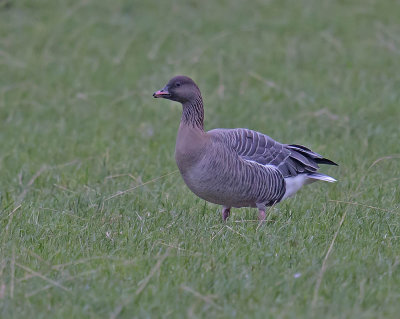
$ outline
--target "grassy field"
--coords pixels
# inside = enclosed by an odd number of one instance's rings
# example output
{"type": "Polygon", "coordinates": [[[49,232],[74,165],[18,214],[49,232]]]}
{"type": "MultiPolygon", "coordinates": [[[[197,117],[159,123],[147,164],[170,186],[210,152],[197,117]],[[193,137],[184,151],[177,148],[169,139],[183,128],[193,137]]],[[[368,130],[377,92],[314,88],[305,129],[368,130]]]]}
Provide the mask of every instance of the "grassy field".
{"type": "Polygon", "coordinates": [[[400,65],[400,2],[387,0],[311,1],[105,1],[7,0],[0,4],[0,318],[291,318],[398,318],[400,307],[400,65]],[[303,144],[339,163],[341,167],[325,167],[323,171],[339,180],[337,184],[315,183],[273,209],[265,225],[257,225],[255,209],[236,209],[226,225],[221,221],[220,208],[196,198],[181,181],[174,159],[174,144],[181,111],[180,104],[152,99],[152,93],[176,73],[192,76],[202,89],[205,102],[206,128],[227,127],[246,127],[261,131],[284,143],[303,144]]]}

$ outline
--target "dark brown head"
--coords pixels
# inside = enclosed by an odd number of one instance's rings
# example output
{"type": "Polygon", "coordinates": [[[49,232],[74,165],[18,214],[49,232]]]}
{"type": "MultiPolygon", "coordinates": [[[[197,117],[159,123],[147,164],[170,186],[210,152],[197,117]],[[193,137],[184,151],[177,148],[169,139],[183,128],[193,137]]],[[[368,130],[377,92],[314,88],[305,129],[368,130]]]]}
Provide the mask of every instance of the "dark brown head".
{"type": "Polygon", "coordinates": [[[194,101],[200,97],[201,97],[200,91],[199,89],[192,79],[186,76],[180,76],[175,77],[170,80],[164,88],[154,93],[153,96],[155,98],[163,98],[179,102],[183,104],[194,101]]]}

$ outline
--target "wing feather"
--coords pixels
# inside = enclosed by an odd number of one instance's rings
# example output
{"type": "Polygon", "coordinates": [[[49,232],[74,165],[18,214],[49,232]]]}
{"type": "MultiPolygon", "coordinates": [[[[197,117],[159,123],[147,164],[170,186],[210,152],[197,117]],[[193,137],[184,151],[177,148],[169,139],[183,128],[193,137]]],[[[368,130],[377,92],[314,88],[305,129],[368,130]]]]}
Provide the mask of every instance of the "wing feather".
{"type": "Polygon", "coordinates": [[[275,167],[281,172],[284,177],[292,177],[302,173],[312,173],[317,171],[319,167],[318,164],[324,164],[337,165],[337,164],[323,157],[319,154],[312,151],[308,148],[304,146],[295,144],[282,144],[274,140],[268,136],[258,132],[247,129],[240,128],[238,129],[216,129],[209,132],[213,135],[223,139],[242,159],[254,162],[263,165],[270,165],[275,167]]]}

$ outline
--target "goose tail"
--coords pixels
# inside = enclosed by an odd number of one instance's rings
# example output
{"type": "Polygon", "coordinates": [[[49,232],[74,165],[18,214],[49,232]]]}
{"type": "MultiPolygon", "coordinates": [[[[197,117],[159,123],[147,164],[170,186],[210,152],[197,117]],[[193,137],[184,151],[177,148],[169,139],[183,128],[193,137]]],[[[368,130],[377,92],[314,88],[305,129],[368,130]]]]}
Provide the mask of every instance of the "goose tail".
{"type": "Polygon", "coordinates": [[[324,174],[313,172],[315,173],[309,173],[307,174],[308,178],[316,180],[319,180],[329,182],[336,182],[337,180],[330,176],[324,174]]]}

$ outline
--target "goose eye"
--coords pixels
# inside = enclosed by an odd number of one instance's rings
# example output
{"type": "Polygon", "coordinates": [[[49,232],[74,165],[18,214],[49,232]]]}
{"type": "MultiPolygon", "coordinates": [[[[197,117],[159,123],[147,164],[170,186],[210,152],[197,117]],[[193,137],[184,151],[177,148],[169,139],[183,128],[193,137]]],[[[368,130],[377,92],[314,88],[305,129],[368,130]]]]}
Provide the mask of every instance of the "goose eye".
{"type": "Polygon", "coordinates": [[[176,87],[180,87],[181,85],[178,81],[176,84],[176,87]]]}

